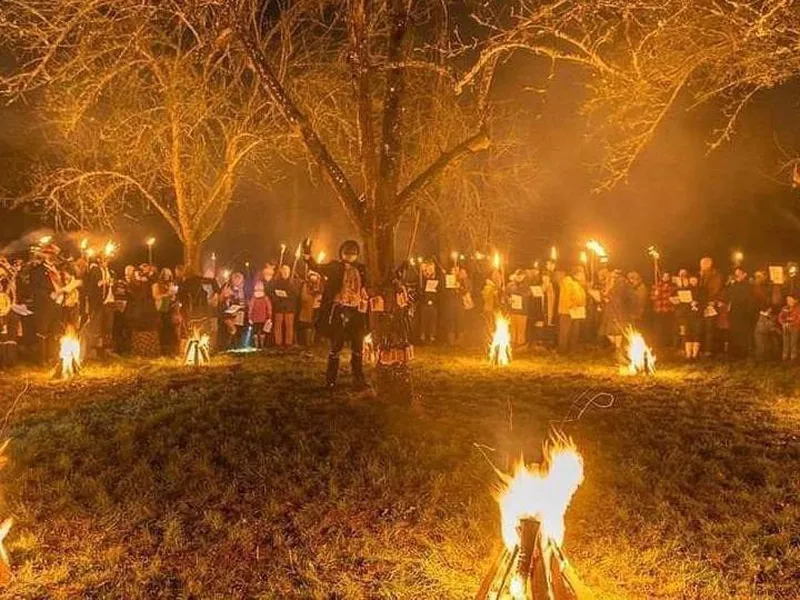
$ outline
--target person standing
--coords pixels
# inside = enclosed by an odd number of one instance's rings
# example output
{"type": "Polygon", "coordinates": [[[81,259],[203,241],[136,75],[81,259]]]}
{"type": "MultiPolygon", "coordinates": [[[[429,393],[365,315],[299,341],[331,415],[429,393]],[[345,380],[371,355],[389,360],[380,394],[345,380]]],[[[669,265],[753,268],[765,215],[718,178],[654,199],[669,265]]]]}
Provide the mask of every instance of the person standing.
{"type": "Polygon", "coordinates": [[[87,273],[85,286],[88,312],[88,319],[87,324],[88,338],[87,347],[96,351],[98,358],[105,359],[111,345],[111,338],[115,308],[114,287],[114,275],[108,264],[108,257],[102,253],[90,266],[87,273]]]}
{"type": "Polygon", "coordinates": [[[780,313],[778,319],[782,329],[783,337],[783,344],[782,359],[785,361],[796,361],[798,356],[798,340],[800,340],[800,305],[795,294],[789,293],[786,297],[785,304],[780,313]]]}
{"type": "Polygon", "coordinates": [[[315,330],[314,325],[321,302],[322,294],[322,282],[319,273],[312,271],[308,271],[300,291],[299,309],[297,317],[298,321],[298,331],[301,343],[304,347],[309,348],[315,343],[315,330]]]}
{"type": "Polygon", "coordinates": [[[559,303],[558,308],[559,320],[558,347],[560,353],[567,354],[577,349],[581,326],[586,317],[586,292],[584,287],[585,273],[584,268],[580,265],[573,268],[570,274],[564,276],[559,285],[559,303]]]}
{"type": "Polygon", "coordinates": [[[671,274],[665,271],[661,273],[659,282],[654,285],[651,293],[655,330],[655,338],[659,347],[663,349],[674,346],[675,336],[675,318],[677,287],[672,280],[671,274]]]}
{"type": "Polygon", "coordinates": [[[279,347],[291,347],[295,345],[295,318],[298,302],[298,293],[297,284],[293,276],[289,265],[282,265],[272,287],[272,295],[271,299],[274,315],[274,326],[273,330],[275,344],[279,347]]]}
{"type": "Polygon", "coordinates": [[[439,302],[444,286],[440,271],[432,260],[425,260],[420,267],[420,322],[419,339],[421,344],[435,344],[439,318],[439,302]]]}
{"type": "Polygon", "coordinates": [[[152,284],[152,298],[159,316],[159,337],[161,354],[167,356],[177,355],[179,338],[178,333],[178,325],[175,318],[176,313],[178,313],[177,298],[178,289],[174,282],[172,270],[163,267],[159,275],[158,281],[152,284]]]}
{"type": "Polygon", "coordinates": [[[35,258],[34,264],[30,271],[30,286],[33,302],[33,322],[37,346],[37,358],[43,365],[55,356],[55,338],[60,332],[61,324],[59,307],[56,301],[60,287],[59,273],[55,265],[55,258],[58,253],[58,247],[50,245],[41,250],[35,258]]]}
{"type": "Polygon", "coordinates": [[[724,300],[729,308],[728,318],[729,322],[729,350],[732,357],[737,358],[746,358],[750,353],[758,312],[757,302],[752,285],[749,280],[746,272],[741,266],[737,266],[734,271],[732,283],[725,289],[724,300]]]}
{"type": "Polygon", "coordinates": [[[709,257],[703,257],[700,262],[699,298],[701,306],[703,321],[702,345],[704,354],[709,357],[713,352],[716,342],[716,333],[718,321],[718,313],[716,305],[720,298],[723,288],[723,281],[721,276],[714,266],[713,260],[709,257]]]}
{"type": "Polygon", "coordinates": [[[340,361],[339,356],[345,344],[349,344],[351,352],[351,371],[355,385],[362,387],[366,385],[366,381],[363,368],[363,343],[367,318],[368,297],[366,289],[367,274],[364,264],[359,262],[360,248],[355,240],[347,240],[340,246],[337,260],[324,264],[318,264],[311,255],[310,243],[304,249],[304,258],[310,270],[320,273],[326,280],[319,312],[318,327],[320,333],[331,339],[325,378],[325,386],[331,390],[337,384],[340,361]]]}
{"type": "Polygon", "coordinates": [[[528,316],[531,292],[524,270],[518,269],[510,277],[508,287],[508,305],[510,321],[510,330],[512,347],[517,348],[525,346],[527,342],[527,332],[528,316]]]}

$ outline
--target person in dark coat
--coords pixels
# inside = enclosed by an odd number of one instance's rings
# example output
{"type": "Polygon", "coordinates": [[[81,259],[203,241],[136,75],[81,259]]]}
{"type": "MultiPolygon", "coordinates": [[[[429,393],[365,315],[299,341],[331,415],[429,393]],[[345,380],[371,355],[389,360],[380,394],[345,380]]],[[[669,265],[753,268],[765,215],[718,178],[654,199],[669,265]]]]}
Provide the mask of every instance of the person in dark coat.
{"type": "Polygon", "coordinates": [[[725,298],[729,305],[730,343],[730,354],[736,358],[746,358],[749,354],[758,315],[758,307],[752,284],[748,281],[748,275],[742,267],[737,267],[734,271],[734,281],[725,289],[725,298]]]}
{"type": "Polygon", "coordinates": [[[337,383],[340,360],[339,355],[345,344],[349,343],[351,351],[351,368],[353,377],[357,387],[366,385],[363,367],[363,358],[362,354],[366,323],[368,300],[366,289],[367,274],[364,264],[359,261],[360,249],[358,243],[352,240],[347,240],[339,247],[339,260],[319,265],[312,256],[309,242],[304,247],[304,257],[308,268],[321,274],[326,280],[318,318],[317,327],[319,332],[330,339],[330,348],[326,373],[325,383],[328,388],[334,388],[337,383]]]}
{"type": "Polygon", "coordinates": [[[55,356],[56,337],[60,332],[60,310],[55,300],[58,292],[59,273],[55,265],[55,258],[59,250],[54,246],[48,246],[43,249],[30,271],[30,285],[33,301],[33,321],[37,345],[38,359],[43,365],[55,356]]]}

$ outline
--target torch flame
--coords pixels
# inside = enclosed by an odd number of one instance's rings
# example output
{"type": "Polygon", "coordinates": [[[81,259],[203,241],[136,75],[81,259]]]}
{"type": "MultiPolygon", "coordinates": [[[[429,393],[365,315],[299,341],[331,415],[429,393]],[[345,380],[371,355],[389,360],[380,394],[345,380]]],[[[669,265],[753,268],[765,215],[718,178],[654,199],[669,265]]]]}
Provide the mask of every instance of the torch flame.
{"type": "Polygon", "coordinates": [[[501,258],[499,253],[495,251],[493,259],[493,265],[495,269],[500,269],[501,263],[501,258]]]}
{"type": "Polygon", "coordinates": [[[648,374],[655,371],[655,366],[656,358],[652,351],[647,345],[641,333],[632,328],[628,328],[625,333],[628,345],[627,354],[628,365],[622,367],[622,373],[633,375],[640,374],[648,374]]]}
{"type": "Polygon", "coordinates": [[[502,314],[498,313],[495,316],[495,329],[489,350],[489,360],[492,364],[496,364],[502,366],[508,365],[511,361],[511,340],[509,322],[502,314]]]}
{"type": "Polygon", "coordinates": [[[550,260],[555,262],[558,258],[558,252],[556,246],[552,246],[550,250],[550,260]]]}
{"type": "Polygon", "coordinates": [[[598,257],[607,257],[607,253],[604,247],[596,240],[592,239],[587,242],[586,247],[591,251],[598,257]]]}
{"type": "Polygon", "coordinates": [[[114,255],[119,247],[113,241],[109,240],[106,244],[104,248],[104,253],[106,257],[110,257],[114,255]]]}
{"type": "Polygon", "coordinates": [[[80,248],[85,251],[88,247],[89,240],[87,239],[89,238],[83,238],[80,243],[80,248]]]}
{"type": "Polygon", "coordinates": [[[316,261],[316,262],[322,264],[326,257],[326,253],[324,251],[320,251],[317,256],[316,261]]]}
{"type": "Polygon", "coordinates": [[[71,333],[68,333],[60,338],[60,346],[59,357],[61,364],[61,379],[67,379],[72,378],[80,367],[80,340],[71,333]]]}

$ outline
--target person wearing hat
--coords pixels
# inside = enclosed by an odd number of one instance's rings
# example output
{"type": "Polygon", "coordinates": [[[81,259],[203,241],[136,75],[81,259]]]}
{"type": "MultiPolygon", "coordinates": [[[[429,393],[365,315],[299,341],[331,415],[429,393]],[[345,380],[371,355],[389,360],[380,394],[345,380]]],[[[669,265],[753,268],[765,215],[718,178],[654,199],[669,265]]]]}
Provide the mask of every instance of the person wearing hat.
{"type": "Polygon", "coordinates": [[[359,262],[360,248],[355,240],[347,240],[339,247],[339,259],[325,264],[318,264],[312,257],[310,243],[306,243],[304,250],[304,258],[309,269],[321,274],[326,280],[317,323],[317,330],[331,340],[325,380],[326,387],[333,389],[337,383],[340,360],[339,355],[346,342],[351,346],[351,371],[356,386],[361,387],[366,385],[363,367],[362,349],[367,320],[366,268],[363,263],[359,262]]]}

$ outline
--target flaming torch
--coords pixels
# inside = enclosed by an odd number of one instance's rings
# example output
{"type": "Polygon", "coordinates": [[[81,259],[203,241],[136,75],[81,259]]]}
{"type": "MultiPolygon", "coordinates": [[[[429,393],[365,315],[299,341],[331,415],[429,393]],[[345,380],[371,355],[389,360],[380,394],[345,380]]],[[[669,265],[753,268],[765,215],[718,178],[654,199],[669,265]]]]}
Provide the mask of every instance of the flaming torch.
{"type": "Polygon", "coordinates": [[[156,241],[155,237],[150,236],[145,241],[148,251],[148,264],[153,265],[153,247],[156,241]]]}
{"type": "Polygon", "coordinates": [[[556,246],[551,246],[550,251],[549,257],[551,261],[556,262],[558,258],[558,252],[556,246]]]}
{"type": "Polygon", "coordinates": [[[108,258],[112,257],[116,253],[118,249],[118,245],[110,240],[104,245],[104,255],[108,258]]]}
{"type": "Polygon", "coordinates": [[[511,475],[499,472],[502,484],[497,496],[501,514],[501,531],[504,547],[482,583],[475,600],[556,600],[588,597],[585,589],[567,560],[562,549],[565,531],[565,514],[573,496],[584,479],[583,460],[573,441],[557,433],[543,448],[543,463],[527,465],[518,460],[511,475]]]}
{"type": "MultiPolygon", "coordinates": [[[[326,258],[326,254],[324,251],[320,251],[317,256],[316,259],[317,264],[323,264],[326,258]]],[[[413,262],[413,257],[412,260],[413,262]]]]}
{"type": "Polygon", "coordinates": [[[208,334],[201,334],[196,328],[188,341],[186,350],[184,363],[189,366],[199,367],[210,363],[210,338],[208,334]]]}
{"type": "Polygon", "coordinates": [[[79,374],[81,366],[80,361],[80,341],[73,331],[68,331],[60,339],[59,361],[53,374],[54,379],[68,380],[79,374]]]}
{"type": "Polygon", "coordinates": [[[642,334],[631,327],[625,331],[625,336],[628,345],[627,350],[627,364],[620,367],[621,374],[630,375],[644,374],[646,375],[655,373],[655,366],[656,358],[652,351],[647,345],[642,334]]]}
{"type": "Polygon", "coordinates": [[[494,365],[505,366],[511,362],[511,339],[508,319],[498,312],[495,316],[495,329],[489,350],[489,362],[494,365]]]}

